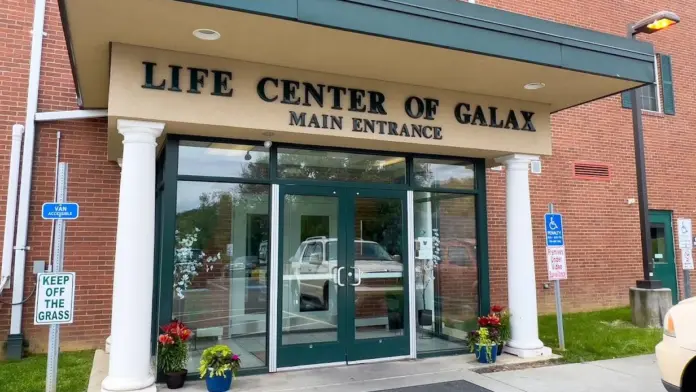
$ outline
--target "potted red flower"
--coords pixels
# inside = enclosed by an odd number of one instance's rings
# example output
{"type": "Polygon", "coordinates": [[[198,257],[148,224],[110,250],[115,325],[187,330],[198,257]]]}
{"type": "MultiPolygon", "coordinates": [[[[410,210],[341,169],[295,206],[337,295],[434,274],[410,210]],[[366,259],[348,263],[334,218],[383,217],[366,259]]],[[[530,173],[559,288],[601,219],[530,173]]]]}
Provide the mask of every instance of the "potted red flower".
{"type": "Polygon", "coordinates": [[[158,338],[158,368],[164,373],[167,386],[170,389],[177,389],[182,387],[186,378],[187,373],[188,353],[188,341],[192,334],[191,330],[178,320],[175,320],[170,323],[161,327],[162,333],[158,338]]]}
{"type": "Polygon", "coordinates": [[[479,330],[470,332],[469,346],[473,350],[482,329],[488,333],[486,335],[488,339],[496,344],[496,353],[498,356],[502,354],[505,343],[510,337],[510,329],[509,325],[510,315],[502,306],[497,305],[492,307],[489,315],[479,317],[478,322],[479,330]]]}
{"type": "Polygon", "coordinates": [[[498,355],[501,355],[504,347],[505,343],[509,341],[511,337],[510,324],[510,313],[504,307],[499,305],[496,305],[491,308],[491,315],[496,317],[498,320],[498,324],[494,327],[497,331],[498,345],[498,355]]]}

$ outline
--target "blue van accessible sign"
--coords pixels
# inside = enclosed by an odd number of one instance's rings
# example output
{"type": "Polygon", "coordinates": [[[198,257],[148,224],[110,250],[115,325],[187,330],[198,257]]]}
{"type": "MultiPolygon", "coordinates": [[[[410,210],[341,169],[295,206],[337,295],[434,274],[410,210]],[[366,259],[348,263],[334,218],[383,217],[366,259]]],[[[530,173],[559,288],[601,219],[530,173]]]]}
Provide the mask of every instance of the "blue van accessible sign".
{"type": "Polygon", "coordinates": [[[61,219],[68,220],[73,220],[79,218],[79,205],[76,203],[44,203],[42,207],[42,219],[53,220],[61,219]]]}

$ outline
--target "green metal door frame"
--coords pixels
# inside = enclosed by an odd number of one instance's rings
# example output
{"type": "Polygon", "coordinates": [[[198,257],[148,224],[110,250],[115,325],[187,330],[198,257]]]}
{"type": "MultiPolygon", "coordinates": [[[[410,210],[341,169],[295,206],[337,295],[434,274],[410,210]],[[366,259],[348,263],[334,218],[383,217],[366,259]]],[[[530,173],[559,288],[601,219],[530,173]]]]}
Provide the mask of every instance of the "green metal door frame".
{"type": "MultiPolygon", "coordinates": [[[[281,191],[285,187],[294,186],[317,190],[329,188],[370,191],[378,191],[381,195],[385,191],[397,191],[405,196],[407,191],[420,192],[434,192],[475,196],[476,203],[477,263],[479,278],[479,313],[488,314],[490,303],[487,220],[486,185],[486,173],[484,161],[480,159],[469,159],[475,166],[475,185],[473,189],[424,188],[416,185],[413,172],[414,158],[446,159],[451,157],[442,155],[400,154],[406,157],[407,167],[407,176],[405,184],[350,183],[315,180],[281,179],[276,174],[278,148],[283,147],[306,148],[306,146],[279,143],[270,148],[270,175],[268,179],[254,180],[231,177],[187,176],[178,174],[179,143],[184,140],[261,145],[261,142],[191,136],[169,135],[164,143],[163,151],[157,169],[157,188],[161,196],[161,214],[158,223],[160,227],[156,244],[160,247],[156,263],[155,286],[158,290],[154,295],[152,339],[154,351],[159,326],[171,320],[173,299],[172,276],[174,265],[177,193],[177,181],[196,181],[242,183],[279,184],[281,191]]],[[[311,147],[315,150],[324,150],[378,154],[396,154],[392,153],[356,149],[311,147]]],[[[239,374],[255,374],[269,370],[267,365],[262,368],[242,369],[239,374]]],[[[282,235],[279,239],[279,249],[282,249],[282,235]]],[[[429,352],[420,356],[431,356],[435,353],[429,352]]],[[[279,208],[282,220],[282,199],[279,208]]],[[[406,220],[408,211],[405,207],[404,215],[406,220]]],[[[275,309],[267,309],[268,316],[275,309]]],[[[195,374],[191,373],[191,377],[196,378],[195,374]]],[[[406,251],[411,252],[409,245],[406,251]]],[[[271,348],[267,341],[266,347],[271,348]]],[[[284,366],[279,362],[278,367],[284,366]]]]}
{"type": "MultiPolygon", "coordinates": [[[[338,201],[338,244],[337,267],[344,267],[344,273],[338,279],[343,281],[344,286],[337,288],[337,340],[333,342],[319,342],[303,344],[283,345],[283,263],[279,261],[278,265],[277,350],[277,368],[283,368],[332,363],[345,363],[370,359],[403,356],[408,355],[410,348],[408,293],[408,267],[403,269],[404,319],[404,334],[396,337],[355,340],[355,289],[348,281],[347,273],[354,265],[354,247],[347,246],[355,241],[354,223],[356,198],[361,197],[384,199],[398,199],[401,203],[402,236],[401,249],[404,264],[408,259],[408,239],[406,191],[321,184],[313,186],[299,185],[281,185],[279,193],[279,228],[284,228],[285,220],[285,196],[290,195],[336,197],[338,201]]],[[[278,257],[283,258],[283,235],[278,235],[278,257]]]]}
{"type": "MultiPolygon", "coordinates": [[[[338,306],[337,321],[337,339],[333,342],[315,342],[304,344],[283,345],[283,281],[284,235],[278,234],[278,271],[277,340],[277,368],[293,367],[329,363],[345,362],[345,342],[347,342],[345,312],[341,312],[341,304],[346,302],[346,292],[345,287],[337,287],[337,302],[338,306]]],[[[279,212],[279,234],[285,226],[285,196],[290,195],[336,197],[338,204],[338,240],[337,267],[345,267],[346,263],[345,256],[345,232],[342,228],[342,223],[346,218],[346,211],[341,201],[342,192],[340,188],[317,186],[301,186],[285,185],[279,187],[279,200],[278,204],[279,212]]]]}
{"type": "Polygon", "coordinates": [[[348,271],[355,267],[355,246],[347,246],[356,240],[355,232],[356,202],[357,198],[366,198],[399,200],[401,204],[401,240],[403,303],[403,334],[399,336],[367,339],[356,339],[356,301],[357,297],[355,287],[346,282],[347,294],[345,307],[348,333],[347,362],[353,362],[381,358],[407,356],[410,352],[410,333],[409,290],[409,255],[410,247],[408,243],[408,211],[406,191],[395,191],[358,188],[347,188],[343,191],[346,202],[347,219],[343,222],[346,235],[347,257],[346,271],[348,271]]]}

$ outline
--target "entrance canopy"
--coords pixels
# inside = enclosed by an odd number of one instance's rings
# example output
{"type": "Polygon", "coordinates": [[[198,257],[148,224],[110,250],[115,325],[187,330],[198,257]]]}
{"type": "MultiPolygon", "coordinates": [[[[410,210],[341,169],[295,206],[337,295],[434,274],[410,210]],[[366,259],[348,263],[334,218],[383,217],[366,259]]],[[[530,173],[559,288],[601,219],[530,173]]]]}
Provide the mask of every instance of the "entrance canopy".
{"type": "MultiPolygon", "coordinates": [[[[108,108],[110,117],[114,116],[113,77],[116,45],[145,48],[230,60],[229,67],[238,65],[251,71],[246,75],[277,78],[282,93],[282,68],[324,75],[341,75],[341,87],[365,89],[365,103],[380,96],[371,96],[367,81],[392,83],[395,90],[400,86],[418,86],[421,102],[410,101],[417,114],[418,105],[427,106],[425,99],[455,92],[501,99],[502,106],[495,119],[489,108],[498,108],[499,102],[487,102],[482,108],[488,127],[503,121],[502,128],[516,129],[515,124],[506,124],[508,110],[516,110],[521,129],[524,123],[522,111],[535,113],[535,131],[548,134],[548,141],[526,140],[541,148],[514,150],[503,148],[486,155],[478,150],[492,150],[487,146],[461,145],[459,153],[488,158],[497,153],[516,152],[550,155],[550,131],[543,129],[550,113],[654,82],[653,47],[649,44],[454,0],[429,1],[425,0],[210,0],[185,1],[163,0],[59,0],[81,107],[87,108],[108,108]],[[220,33],[219,40],[202,40],[191,34],[198,29],[210,29],[220,33]],[[255,75],[249,63],[271,66],[272,75],[255,75]],[[529,83],[545,85],[540,89],[525,89],[529,83]],[[345,78],[356,78],[357,84],[345,78]]],[[[181,81],[186,96],[191,68],[209,69],[204,88],[214,84],[215,77],[228,78],[213,73],[212,63],[187,57],[187,64],[162,63],[153,68],[153,83],[159,83],[170,66],[182,66],[181,81]]],[[[468,103],[453,97],[450,106],[439,105],[439,116],[453,117],[459,103],[468,103]]],[[[398,103],[387,95],[387,104],[398,106],[403,115],[404,102],[413,92],[405,90],[398,103]]],[[[168,119],[156,118],[167,123],[166,132],[197,132],[187,125],[176,131],[168,119]]],[[[367,148],[409,151],[419,149],[393,146],[361,146],[367,148]]],[[[153,117],[121,112],[117,116],[149,119],[153,117]]],[[[315,88],[325,82],[322,77],[308,77],[315,88]]],[[[476,102],[470,102],[472,118],[476,116],[476,102]]],[[[207,125],[229,127],[242,124],[223,123],[207,125]]],[[[233,74],[230,84],[236,83],[235,69],[225,69],[233,74]]],[[[265,86],[274,91],[276,82],[272,80],[265,86]]],[[[163,94],[147,96],[149,100],[163,98],[163,94]]],[[[154,62],[146,54],[139,62],[154,62]]],[[[131,97],[132,106],[140,104],[131,97]]],[[[296,140],[309,145],[313,141],[296,140]]]]}
{"type": "Polygon", "coordinates": [[[60,0],[62,16],[82,104],[85,108],[105,108],[107,104],[110,43],[114,42],[243,60],[309,70],[547,103],[556,111],[654,81],[653,50],[650,44],[453,0],[429,1],[425,0],[379,1],[355,0],[212,0],[186,1],[161,0],[60,0]],[[217,30],[222,36],[218,41],[201,41],[191,34],[201,28],[217,30]],[[534,91],[525,90],[522,86],[531,82],[545,83],[545,89],[534,91]]]}

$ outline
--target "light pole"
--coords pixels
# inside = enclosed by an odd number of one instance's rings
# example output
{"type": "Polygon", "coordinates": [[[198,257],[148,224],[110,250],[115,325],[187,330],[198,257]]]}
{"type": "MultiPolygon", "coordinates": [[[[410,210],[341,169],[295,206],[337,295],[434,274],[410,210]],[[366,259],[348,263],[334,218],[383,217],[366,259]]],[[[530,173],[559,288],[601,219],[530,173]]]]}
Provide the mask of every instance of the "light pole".
{"type": "MultiPolygon", "coordinates": [[[[644,289],[655,289],[663,287],[661,281],[653,278],[653,265],[650,259],[651,235],[649,228],[649,211],[646,175],[641,103],[638,99],[638,88],[630,90],[630,96],[632,111],[637,184],[638,188],[638,203],[639,207],[643,270],[643,279],[637,281],[637,287],[644,289]]],[[[633,39],[640,33],[649,34],[662,30],[679,22],[680,18],[674,13],[666,11],[661,11],[638,22],[628,26],[628,38],[633,39]]]]}

